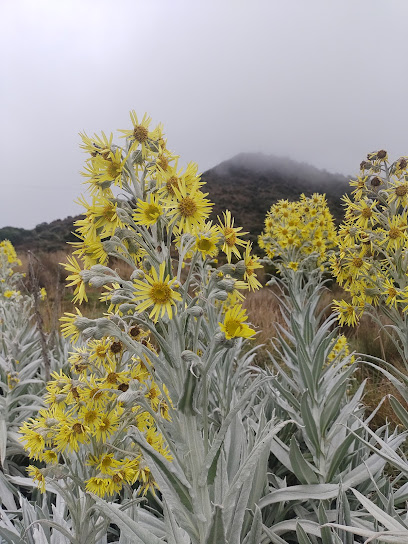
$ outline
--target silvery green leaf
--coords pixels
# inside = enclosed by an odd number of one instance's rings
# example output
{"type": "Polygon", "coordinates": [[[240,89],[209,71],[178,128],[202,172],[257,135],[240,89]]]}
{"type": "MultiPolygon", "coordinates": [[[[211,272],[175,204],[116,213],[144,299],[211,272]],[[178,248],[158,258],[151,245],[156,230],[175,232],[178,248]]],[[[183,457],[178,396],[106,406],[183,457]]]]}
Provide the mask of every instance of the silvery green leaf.
{"type": "Polygon", "coordinates": [[[375,519],[390,531],[406,531],[406,535],[408,536],[408,529],[405,527],[394,518],[382,510],[376,505],[355,489],[352,489],[353,492],[363,506],[372,514],[375,519]]]}
{"type": "Polygon", "coordinates": [[[228,479],[226,463],[224,451],[222,449],[218,458],[216,474],[214,482],[214,502],[220,504],[224,504],[224,498],[228,490],[228,479]]]}
{"type": "Polygon", "coordinates": [[[223,510],[222,506],[218,505],[214,505],[213,515],[210,524],[209,528],[208,533],[205,539],[205,544],[227,544],[225,537],[225,532],[223,516],[223,510]]]}
{"type": "Polygon", "coordinates": [[[305,460],[299,448],[299,446],[294,436],[293,435],[290,444],[290,460],[293,472],[298,479],[302,484],[318,484],[318,478],[311,464],[305,460]]]}
{"type": "Polygon", "coordinates": [[[198,481],[200,485],[205,485],[208,477],[208,472],[215,458],[224,442],[226,433],[234,418],[239,411],[242,405],[256,393],[259,388],[259,384],[257,382],[250,386],[240,398],[240,402],[231,409],[225,418],[216,436],[213,441],[210,449],[205,459],[198,481]]]}
{"type": "Polygon", "coordinates": [[[236,475],[230,483],[230,488],[225,497],[224,503],[225,507],[225,520],[227,539],[230,544],[239,544],[243,520],[249,497],[251,490],[251,486],[258,463],[265,450],[269,451],[272,437],[280,431],[288,422],[283,422],[274,425],[272,421],[270,424],[262,430],[262,434],[258,437],[253,449],[242,463],[236,475]]]}
{"type": "Polygon", "coordinates": [[[1,526],[1,520],[0,523],[0,537],[5,540],[5,543],[10,544],[27,544],[27,540],[24,540],[17,534],[14,531],[7,528],[1,526]]]}
{"type": "Polygon", "coordinates": [[[284,534],[288,532],[292,532],[296,531],[296,526],[301,525],[305,532],[314,536],[321,537],[320,524],[316,522],[303,519],[293,519],[276,523],[273,527],[274,532],[279,535],[284,534]]]}
{"type": "Polygon", "coordinates": [[[344,531],[348,532],[367,538],[366,543],[371,542],[376,540],[374,539],[380,539],[380,543],[401,544],[407,544],[408,540],[408,535],[407,531],[378,532],[366,529],[354,527],[351,527],[334,523],[329,523],[327,526],[340,529],[344,531]]]}
{"type": "Polygon", "coordinates": [[[2,503],[9,510],[16,510],[17,508],[14,498],[14,494],[16,493],[16,489],[11,484],[8,480],[4,473],[0,471],[0,504],[2,503]]]}
{"type": "Polygon", "coordinates": [[[320,453],[321,449],[320,439],[321,439],[315,420],[309,405],[310,400],[311,400],[309,395],[306,391],[302,396],[301,403],[301,413],[302,417],[306,430],[305,440],[307,437],[311,443],[314,447],[316,454],[320,453]]]}
{"type": "Polygon", "coordinates": [[[258,506],[255,506],[255,513],[252,521],[251,528],[249,532],[244,539],[242,544],[257,544],[261,541],[262,529],[262,516],[261,511],[258,506]]]}
{"type": "MultiPolygon", "coordinates": [[[[271,528],[269,528],[264,525],[262,526],[263,532],[269,539],[272,544],[288,544],[287,541],[282,538],[271,528]]],[[[272,528],[275,529],[275,526],[272,528]]]]}
{"type": "Polygon", "coordinates": [[[184,530],[180,528],[170,508],[168,508],[166,500],[163,501],[164,513],[164,521],[166,529],[166,536],[168,544],[190,544],[191,541],[188,535],[184,530]]]}
{"type": "Polygon", "coordinates": [[[321,500],[332,499],[336,497],[339,491],[339,486],[336,484],[317,484],[313,485],[298,485],[292,486],[282,489],[275,490],[270,493],[261,499],[258,506],[262,509],[269,505],[284,501],[307,501],[311,499],[321,500]]]}
{"type": "MultiPolygon", "coordinates": [[[[42,527],[38,525],[38,527],[34,526],[33,529],[33,538],[36,544],[49,544],[49,543],[42,527]]],[[[60,540],[61,544],[65,543],[67,541],[65,538],[64,540],[60,540]]]]}
{"type": "Polygon", "coordinates": [[[298,540],[298,544],[312,544],[307,534],[299,523],[297,523],[296,528],[296,533],[298,540]]]}
{"type": "Polygon", "coordinates": [[[143,528],[140,524],[136,522],[124,512],[119,509],[118,506],[107,502],[95,495],[90,494],[95,501],[98,508],[105,515],[115,523],[130,541],[134,542],[134,544],[163,544],[163,541],[149,531],[143,528]]]}
{"type": "Polygon", "coordinates": [[[390,395],[389,398],[390,403],[395,413],[401,422],[402,422],[406,429],[408,429],[408,412],[394,396],[390,395]]]}

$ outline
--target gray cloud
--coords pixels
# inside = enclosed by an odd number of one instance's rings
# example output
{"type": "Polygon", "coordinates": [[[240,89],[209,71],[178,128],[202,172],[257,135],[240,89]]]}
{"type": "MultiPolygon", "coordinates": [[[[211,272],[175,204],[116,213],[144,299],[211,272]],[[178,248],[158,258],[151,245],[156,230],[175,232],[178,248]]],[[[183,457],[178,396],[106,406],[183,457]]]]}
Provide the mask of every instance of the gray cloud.
{"type": "Polygon", "coordinates": [[[183,162],[196,161],[202,171],[242,151],[255,151],[288,156],[331,171],[353,174],[368,151],[385,147],[394,158],[408,153],[406,133],[407,118],[406,27],[408,4],[403,0],[341,0],[329,2],[325,0],[184,1],[101,1],[3,0],[0,7],[2,79],[0,89],[2,128],[0,139],[1,166],[0,226],[10,225],[30,228],[38,223],[77,213],[81,209],[72,202],[85,190],[79,173],[85,157],[79,149],[79,132],[108,132],[129,126],[128,110],[150,113],[155,123],[164,123],[170,149],[180,155],[183,162]]]}

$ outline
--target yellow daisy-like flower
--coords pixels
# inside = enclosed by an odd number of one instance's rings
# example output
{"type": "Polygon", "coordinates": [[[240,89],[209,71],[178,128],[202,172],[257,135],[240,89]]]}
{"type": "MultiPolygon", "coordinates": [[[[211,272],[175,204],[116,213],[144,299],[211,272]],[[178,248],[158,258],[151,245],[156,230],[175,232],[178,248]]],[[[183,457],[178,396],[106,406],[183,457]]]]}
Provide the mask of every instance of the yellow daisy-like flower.
{"type": "Polygon", "coordinates": [[[220,235],[219,229],[217,225],[212,225],[212,221],[208,222],[200,228],[194,229],[193,234],[195,238],[195,243],[192,250],[199,252],[204,259],[208,257],[211,258],[215,257],[218,253],[218,249],[217,245],[219,241],[220,235]]]}
{"type": "Polygon", "coordinates": [[[30,477],[37,483],[37,487],[40,489],[41,493],[45,493],[46,489],[45,484],[45,480],[44,476],[40,470],[36,467],[32,465],[27,466],[27,471],[30,477]]]}
{"type": "Polygon", "coordinates": [[[67,312],[59,319],[62,323],[61,328],[62,335],[66,338],[70,337],[72,342],[75,343],[79,340],[80,330],[75,326],[75,322],[78,317],[83,317],[79,309],[75,307],[77,314],[67,312]]]}
{"type": "Polygon", "coordinates": [[[60,263],[67,271],[72,273],[66,278],[66,281],[71,281],[67,285],[67,287],[75,286],[73,301],[74,305],[78,302],[80,304],[84,301],[82,300],[88,301],[85,289],[85,285],[82,278],[81,274],[82,270],[78,262],[75,257],[67,256],[68,263],[60,263]]]}
{"type": "Polygon", "coordinates": [[[241,257],[240,252],[237,246],[244,246],[248,243],[238,237],[248,234],[246,231],[241,233],[242,227],[234,227],[234,221],[229,210],[226,210],[223,214],[224,222],[218,217],[220,231],[223,237],[222,251],[226,254],[228,262],[231,262],[232,254],[234,254],[238,259],[241,257]]]}
{"type": "Polygon", "coordinates": [[[219,324],[221,329],[224,333],[226,338],[230,339],[239,337],[248,338],[252,337],[255,333],[255,330],[250,328],[245,322],[247,319],[246,310],[242,309],[242,305],[238,304],[231,308],[225,313],[224,322],[219,324]]]}
{"type": "Polygon", "coordinates": [[[136,113],[133,109],[130,113],[130,117],[133,125],[133,129],[129,130],[118,129],[123,135],[122,137],[130,138],[128,139],[133,142],[131,149],[133,152],[140,144],[142,149],[142,156],[145,157],[149,151],[148,143],[159,139],[161,135],[160,127],[156,127],[153,131],[148,130],[152,119],[145,113],[141,121],[139,121],[136,113]]]}
{"type": "Polygon", "coordinates": [[[383,282],[381,294],[386,297],[385,304],[397,308],[398,302],[401,302],[397,298],[401,293],[399,289],[396,287],[394,283],[390,278],[386,277],[383,282]]]}
{"type": "Polygon", "coordinates": [[[102,498],[108,494],[109,481],[108,477],[102,477],[97,476],[89,478],[86,483],[86,490],[102,498]]]}
{"type": "Polygon", "coordinates": [[[245,267],[244,279],[247,283],[249,287],[249,290],[257,290],[262,286],[256,276],[255,270],[258,269],[263,268],[259,262],[259,258],[257,256],[251,255],[252,248],[252,244],[248,243],[246,247],[245,252],[243,256],[245,267]]]}
{"type": "Polygon", "coordinates": [[[359,320],[359,316],[362,312],[358,314],[354,305],[350,304],[343,300],[337,301],[335,300],[333,303],[333,311],[338,314],[338,320],[341,326],[345,324],[351,326],[357,325],[359,320]]]}
{"type": "Polygon", "coordinates": [[[202,193],[199,189],[198,185],[189,188],[183,179],[178,187],[174,187],[175,198],[167,200],[165,207],[169,209],[168,213],[171,223],[175,223],[176,227],[182,232],[193,233],[194,229],[201,226],[211,213],[212,204],[206,197],[208,193],[202,193]]]}
{"type": "Polygon", "coordinates": [[[135,287],[134,298],[139,304],[136,309],[138,312],[142,312],[153,306],[149,317],[155,321],[166,314],[172,320],[173,310],[173,306],[175,306],[177,301],[181,301],[181,295],[175,290],[180,286],[176,278],[170,279],[170,274],[165,275],[165,263],[163,262],[160,266],[158,275],[155,268],[152,268],[150,276],[146,274],[145,279],[147,281],[135,280],[133,282],[135,287]]]}
{"type": "Polygon", "coordinates": [[[118,148],[114,151],[109,151],[107,155],[98,155],[92,160],[94,168],[97,172],[96,178],[98,183],[100,186],[106,182],[112,182],[116,185],[122,188],[122,179],[126,162],[128,158],[128,154],[122,159],[122,149],[118,148]]]}
{"type": "Polygon", "coordinates": [[[159,217],[163,215],[163,209],[156,195],[150,195],[145,202],[144,200],[138,199],[135,213],[132,215],[136,223],[137,224],[146,226],[150,226],[156,223],[159,217]]]}
{"type": "Polygon", "coordinates": [[[101,415],[100,419],[100,423],[96,425],[93,433],[97,440],[101,442],[105,443],[117,428],[119,426],[120,420],[119,416],[116,410],[101,415]]]}

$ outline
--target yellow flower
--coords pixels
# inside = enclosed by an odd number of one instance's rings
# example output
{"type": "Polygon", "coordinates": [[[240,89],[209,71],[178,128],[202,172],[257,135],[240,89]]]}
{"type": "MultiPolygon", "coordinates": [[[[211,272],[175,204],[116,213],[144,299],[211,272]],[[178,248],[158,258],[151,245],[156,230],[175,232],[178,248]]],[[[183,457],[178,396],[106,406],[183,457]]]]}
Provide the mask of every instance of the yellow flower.
{"type": "Polygon", "coordinates": [[[75,326],[75,322],[78,317],[83,317],[79,309],[75,307],[77,315],[67,312],[65,312],[64,316],[59,319],[62,323],[61,327],[62,335],[66,338],[70,336],[72,343],[76,343],[79,340],[80,330],[75,326]]]}
{"type": "Polygon", "coordinates": [[[208,199],[206,199],[207,193],[203,193],[199,190],[198,185],[188,188],[184,180],[182,180],[178,187],[174,187],[175,198],[166,200],[165,206],[168,210],[168,214],[170,218],[170,222],[175,224],[179,231],[193,233],[194,229],[200,226],[208,217],[211,211],[212,205],[208,199]]]}
{"type": "Polygon", "coordinates": [[[92,160],[93,166],[97,173],[96,177],[98,184],[103,187],[104,183],[112,182],[116,185],[122,188],[122,179],[128,155],[122,158],[122,150],[118,148],[114,151],[110,151],[106,154],[102,155],[98,155],[92,160]]]}
{"type": "Polygon", "coordinates": [[[68,263],[60,263],[67,271],[72,273],[65,279],[72,282],[67,284],[67,287],[75,286],[73,301],[74,304],[78,303],[81,304],[83,300],[88,301],[85,289],[85,285],[82,278],[81,274],[82,270],[77,260],[73,257],[67,256],[68,263]]]}
{"type": "Polygon", "coordinates": [[[95,426],[94,435],[98,441],[105,443],[117,428],[119,424],[119,417],[116,411],[110,411],[112,412],[102,414],[100,418],[100,422],[95,426]]]}
{"type": "Polygon", "coordinates": [[[136,280],[133,281],[135,287],[134,296],[134,300],[139,303],[136,309],[138,312],[142,312],[153,306],[149,317],[155,321],[166,314],[172,320],[173,311],[172,307],[176,305],[176,301],[181,301],[181,295],[176,290],[179,286],[178,281],[174,277],[171,281],[168,273],[165,277],[165,262],[160,264],[159,275],[153,266],[150,275],[145,276],[146,281],[136,280]]]}
{"type": "Polygon", "coordinates": [[[227,310],[226,314],[225,312],[224,322],[219,324],[222,332],[224,332],[226,338],[230,339],[238,337],[249,338],[255,334],[255,330],[251,329],[246,323],[244,323],[247,319],[246,311],[242,307],[240,303],[227,310]]]}
{"type": "Polygon", "coordinates": [[[138,199],[135,213],[132,215],[137,225],[138,224],[146,226],[150,226],[156,223],[159,217],[163,215],[163,209],[158,200],[157,195],[150,195],[145,202],[144,200],[138,199]]]}
{"type": "Polygon", "coordinates": [[[40,489],[41,493],[45,493],[46,489],[45,484],[45,480],[44,476],[40,470],[36,467],[30,464],[27,468],[30,477],[37,483],[37,487],[40,489]]]}
{"type": "Polygon", "coordinates": [[[215,257],[218,253],[218,249],[217,245],[220,237],[219,229],[217,225],[212,225],[212,221],[205,223],[202,227],[193,229],[193,234],[195,238],[195,243],[192,250],[199,252],[204,259],[208,257],[211,258],[215,257]]]}
{"type": "Polygon", "coordinates": [[[361,315],[362,311],[357,315],[356,308],[352,305],[343,300],[339,301],[334,300],[333,304],[333,311],[338,314],[338,318],[340,325],[346,324],[350,326],[354,326],[358,324],[359,315],[361,315]]]}
{"type": "Polygon", "coordinates": [[[108,494],[109,481],[107,477],[94,476],[90,478],[86,483],[86,490],[98,496],[103,498],[104,496],[108,494]]]}
{"type": "Polygon", "coordinates": [[[133,143],[131,149],[132,151],[136,149],[140,143],[142,150],[142,156],[145,157],[149,151],[149,143],[160,138],[161,132],[159,127],[157,127],[152,131],[149,130],[149,126],[151,122],[151,118],[145,113],[141,121],[139,121],[136,113],[133,109],[130,113],[131,120],[133,125],[133,129],[129,130],[118,129],[122,132],[124,137],[128,138],[133,143]]]}
{"type": "Polygon", "coordinates": [[[249,290],[258,290],[262,285],[258,280],[256,276],[255,270],[263,268],[259,261],[259,257],[251,255],[252,247],[252,243],[247,243],[247,245],[243,257],[245,268],[244,279],[247,283],[249,287],[249,290]]]}
{"type": "Polygon", "coordinates": [[[226,210],[223,214],[223,223],[218,216],[218,220],[220,224],[219,228],[223,238],[222,247],[222,251],[226,254],[228,262],[231,262],[232,254],[233,254],[239,259],[241,256],[239,251],[238,246],[244,246],[248,243],[245,241],[240,239],[240,237],[249,233],[245,232],[241,233],[242,227],[234,227],[234,221],[229,210],[226,210]]]}

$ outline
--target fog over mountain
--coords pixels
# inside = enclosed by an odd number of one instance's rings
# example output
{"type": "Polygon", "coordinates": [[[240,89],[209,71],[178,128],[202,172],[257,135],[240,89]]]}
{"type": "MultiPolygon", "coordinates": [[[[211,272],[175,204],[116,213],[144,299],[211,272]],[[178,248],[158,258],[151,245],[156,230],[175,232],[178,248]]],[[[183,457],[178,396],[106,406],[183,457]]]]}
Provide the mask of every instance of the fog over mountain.
{"type": "MultiPolygon", "coordinates": [[[[281,157],[259,153],[240,153],[234,157],[217,165],[203,173],[202,180],[206,182],[202,190],[209,194],[209,199],[215,204],[210,218],[215,220],[225,209],[229,209],[235,219],[235,226],[241,226],[254,243],[262,230],[265,215],[272,204],[281,199],[297,200],[302,192],[309,195],[315,192],[325,193],[330,208],[337,221],[341,220],[342,215],[341,196],[349,190],[348,179],[340,174],[333,174],[305,163],[298,162],[286,157],[281,157]]],[[[20,250],[29,249],[51,251],[67,248],[66,242],[77,240],[72,233],[74,229],[73,223],[81,216],[71,217],[49,223],[43,222],[31,230],[21,228],[7,227],[0,229],[0,240],[8,239],[20,250]]]]}

